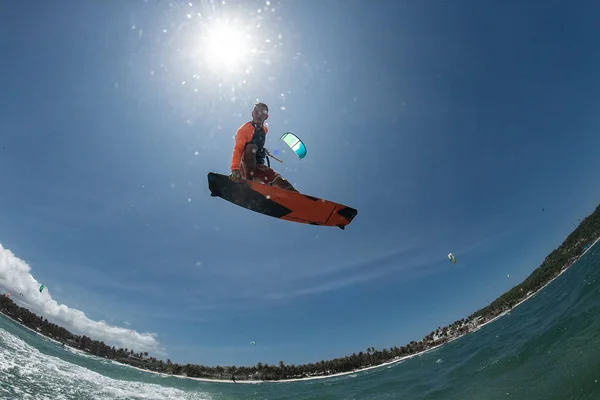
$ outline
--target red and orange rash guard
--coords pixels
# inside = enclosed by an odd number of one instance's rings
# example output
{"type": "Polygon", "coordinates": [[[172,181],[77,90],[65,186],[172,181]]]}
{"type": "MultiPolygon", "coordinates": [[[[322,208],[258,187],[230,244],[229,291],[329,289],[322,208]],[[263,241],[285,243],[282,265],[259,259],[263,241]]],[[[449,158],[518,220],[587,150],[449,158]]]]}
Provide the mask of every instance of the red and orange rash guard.
{"type": "MultiPolygon", "coordinates": [[[[236,133],[235,140],[232,157],[231,167],[231,171],[235,170],[239,170],[243,152],[246,145],[252,141],[255,133],[255,129],[251,122],[247,122],[239,128],[236,133]]],[[[264,131],[265,135],[269,132],[267,126],[263,126],[264,131]]]]}

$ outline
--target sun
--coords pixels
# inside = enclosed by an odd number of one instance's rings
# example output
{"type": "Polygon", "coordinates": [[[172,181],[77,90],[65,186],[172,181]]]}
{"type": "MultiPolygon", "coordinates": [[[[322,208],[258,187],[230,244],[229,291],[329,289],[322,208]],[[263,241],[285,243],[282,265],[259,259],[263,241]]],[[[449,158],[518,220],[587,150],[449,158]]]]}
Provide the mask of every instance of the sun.
{"type": "Polygon", "coordinates": [[[207,63],[214,69],[219,70],[227,69],[232,70],[244,68],[246,62],[252,53],[250,38],[240,27],[230,23],[220,23],[208,28],[204,36],[204,49],[207,63]]]}

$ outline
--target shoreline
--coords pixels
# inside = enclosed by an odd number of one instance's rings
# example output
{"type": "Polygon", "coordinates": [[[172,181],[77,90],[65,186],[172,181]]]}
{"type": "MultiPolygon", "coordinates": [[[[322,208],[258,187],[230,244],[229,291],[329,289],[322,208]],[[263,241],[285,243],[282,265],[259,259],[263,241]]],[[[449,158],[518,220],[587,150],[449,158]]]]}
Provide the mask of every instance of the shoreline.
{"type": "Polygon", "coordinates": [[[430,348],[423,351],[380,364],[350,371],[337,373],[335,374],[314,376],[302,378],[297,378],[277,380],[239,380],[234,382],[229,379],[217,379],[193,377],[189,377],[181,375],[169,374],[148,370],[127,364],[125,364],[115,361],[120,364],[140,371],[159,375],[167,377],[173,377],[211,383],[244,384],[278,383],[287,383],[312,380],[333,378],[357,373],[399,363],[408,359],[421,355],[439,348],[466,335],[461,335],[450,340],[444,343],[430,348]]]}
{"type": "Polygon", "coordinates": [[[432,347],[423,351],[376,365],[350,371],[327,375],[312,376],[303,378],[297,378],[277,380],[241,380],[234,382],[229,379],[217,379],[193,377],[189,377],[181,375],[167,374],[155,371],[148,370],[126,364],[122,364],[143,372],[146,372],[168,377],[175,377],[183,379],[189,379],[202,382],[208,382],[232,384],[250,384],[273,383],[288,383],[313,380],[333,378],[352,374],[393,365],[424,354],[442,347],[452,342],[470,334],[478,331],[485,326],[494,322],[500,318],[506,315],[517,307],[533,297],[562,275],[565,272],[600,241],[599,237],[570,265],[560,271],[560,273],[534,292],[509,309],[503,312],[491,319],[479,325],[473,330],[462,335],[451,338],[447,342],[432,347]]]}
{"type": "Polygon", "coordinates": [[[495,317],[477,326],[474,330],[452,338],[444,343],[430,348],[421,352],[403,357],[377,365],[355,370],[355,371],[344,372],[326,376],[321,376],[302,378],[271,381],[260,381],[263,382],[270,382],[274,383],[281,382],[292,382],[305,380],[322,379],[351,374],[382,367],[398,363],[407,359],[415,357],[436,349],[470,334],[478,331],[485,326],[493,322],[506,315],[517,307],[533,297],[558,278],[565,272],[590,250],[600,241],[600,236],[575,260],[575,261],[560,271],[560,273],[534,292],[527,296],[508,310],[501,313],[495,317]]]}
{"type": "MultiPolygon", "coordinates": [[[[166,377],[172,377],[210,383],[243,384],[282,383],[287,383],[332,378],[354,374],[374,369],[389,366],[400,363],[408,359],[416,357],[437,349],[445,345],[477,331],[489,324],[508,314],[517,307],[533,297],[559,277],[571,267],[600,241],[599,236],[575,261],[560,271],[558,275],[553,278],[537,290],[529,295],[509,309],[503,312],[491,319],[481,324],[476,326],[473,330],[458,336],[454,337],[443,343],[414,354],[407,355],[393,360],[363,368],[329,375],[323,375],[277,380],[241,380],[234,382],[230,379],[220,379],[193,377],[165,373],[142,368],[110,359],[109,360],[119,364],[142,372],[154,374],[166,377]]],[[[0,311],[2,315],[19,325],[44,338],[53,342],[62,347],[63,343],[41,333],[6,314],[0,311]]],[[[73,349],[77,351],[84,351],[70,346],[65,343],[64,347],[73,349]]],[[[89,354],[95,357],[102,358],[91,353],[89,354]]]]}
{"type": "Polygon", "coordinates": [[[591,250],[598,241],[600,241],[600,237],[599,237],[582,253],[578,258],[578,260],[590,250],[591,250]]]}
{"type": "MultiPolygon", "coordinates": [[[[55,339],[45,335],[32,328],[29,327],[1,311],[0,310],[0,314],[1,314],[8,319],[13,322],[22,327],[27,329],[36,334],[47,340],[49,340],[59,345],[61,347],[63,343],[58,341],[55,339]]],[[[65,347],[67,346],[65,343],[65,347]]],[[[80,349],[75,349],[78,350],[80,349]]]]}
{"type": "Polygon", "coordinates": [[[590,247],[583,252],[576,260],[565,268],[560,271],[558,275],[553,278],[536,291],[527,296],[508,310],[502,313],[490,320],[480,325],[478,329],[496,320],[501,317],[506,315],[517,307],[525,302],[537,294],[558,278],[565,272],[590,250],[594,247],[594,245],[600,241],[600,236],[590,245],[590,247]]]}

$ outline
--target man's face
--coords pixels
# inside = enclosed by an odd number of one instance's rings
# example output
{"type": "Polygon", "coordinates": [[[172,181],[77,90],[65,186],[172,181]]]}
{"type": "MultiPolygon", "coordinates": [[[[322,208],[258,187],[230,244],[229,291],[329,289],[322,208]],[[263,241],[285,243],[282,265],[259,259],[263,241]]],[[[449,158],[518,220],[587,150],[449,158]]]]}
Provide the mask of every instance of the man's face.
{"type": "Polygon", "coordinates": [[[253,119],[257,122],[264,122],[268,117],[268,109],[263,106],[259,105],[255,106],[252,113],[253,119]]]}

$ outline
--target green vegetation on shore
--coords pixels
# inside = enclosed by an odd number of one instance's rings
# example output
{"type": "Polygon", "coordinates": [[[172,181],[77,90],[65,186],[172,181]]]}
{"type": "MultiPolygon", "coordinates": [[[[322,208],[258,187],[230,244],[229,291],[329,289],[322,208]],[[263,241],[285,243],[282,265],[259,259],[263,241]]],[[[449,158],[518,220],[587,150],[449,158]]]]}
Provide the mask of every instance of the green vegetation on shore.
{"type": "Polygon", "coordinates": [[[181,365],[168,360],[164,362],[153,357],[149,357],[147,352],[135,353],[134,350],[111,347],[100,341],[93,340],[86,336],[78,336],[61,327],[18,306],[7,295],[0,295],[0,311],[20,323],[49,337],[94,355],[110,359],[144,369],[162,373],[193,377],[213,379],[227,379],[235,374],[235,380],[271,380],[292,379],[341,373],[377,365],[421,352],[444,343],[478,329],[483,324],[509,310],[524,299],[541,288],[576,261],[594,241],[600,237],[600,204],[565,240],[560,246],[556,249],[521,283],[499,297],[489,305],[477,311],[465,319],[458,320],[448,326],[435,330],[418,342],[413,341],[403,346],[380,350],[370,347],[367,351],[336,359],[301,365],[287,365],[282,361],[277,365],[259,364],[250,367],[222,366],[210,367],[192,364],[181,365]]]}

